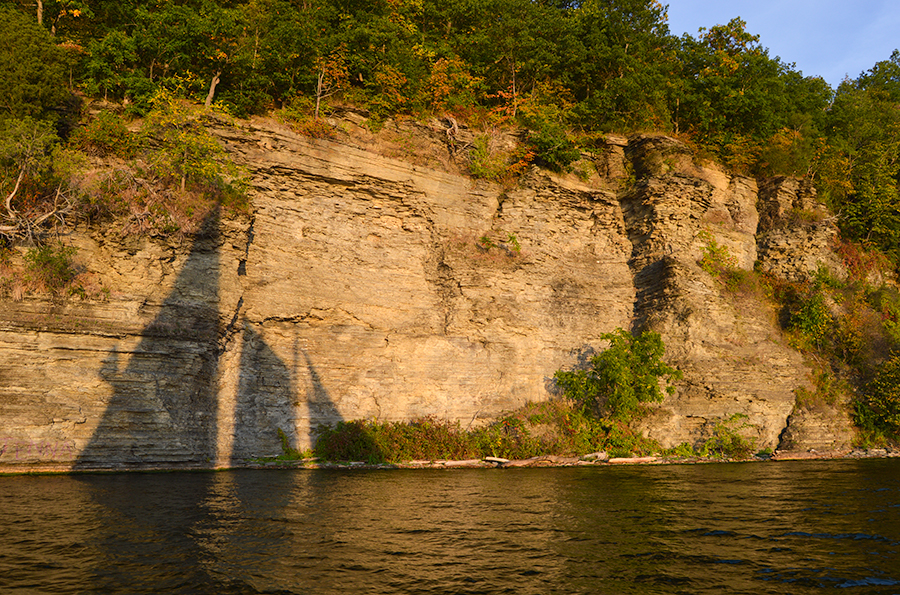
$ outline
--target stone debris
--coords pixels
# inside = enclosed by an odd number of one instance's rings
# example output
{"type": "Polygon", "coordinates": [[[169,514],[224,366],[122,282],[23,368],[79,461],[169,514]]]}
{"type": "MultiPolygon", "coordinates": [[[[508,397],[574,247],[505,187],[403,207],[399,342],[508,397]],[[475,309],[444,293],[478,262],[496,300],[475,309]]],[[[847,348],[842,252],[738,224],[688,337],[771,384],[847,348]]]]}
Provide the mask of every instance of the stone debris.
{"type": "Polygon", "coordinates": [[[625,457],[610,458],[608,461],[609,464],[645,464],[657,462],[660,458],[653,456],[649,456],[647,457],[635,457],[623,458],[625,457]]]}
{"type": "Polygon", "coordinates": [[[581,457],[584,461],[599,461],[604,462],[609,460],[609,456],[607,452],[603,451],[588,454],[581,457]]]}

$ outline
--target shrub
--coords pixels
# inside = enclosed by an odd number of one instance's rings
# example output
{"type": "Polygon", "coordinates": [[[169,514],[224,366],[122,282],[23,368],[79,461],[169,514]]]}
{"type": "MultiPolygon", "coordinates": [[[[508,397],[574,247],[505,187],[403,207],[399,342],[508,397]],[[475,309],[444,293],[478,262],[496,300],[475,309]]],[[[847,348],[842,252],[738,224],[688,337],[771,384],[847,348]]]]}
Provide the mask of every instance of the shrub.
{"type": "Polygon", "coordinates": [[[125,158],[130,158],[134,156],[138,145],[122,118],[111,112],[103,111],[96,118],[87,125],[77,130],[72,137],[72,142],[86,153],[99,156],[116,155],[125,158]]]}
{"type": "Polygon", "coordinates": [[[825,301],[825,297],[822,291],[813,288],[805,298],[800,300],[799,305],[790,318],[789,329],[798,333],[800,339],[798,347],[813,345],[820,348],[833,328],[833,320],[825,301]]]}
{"type": "Polygon", "coordinates": [[[872,436],[885,438],[890,437],[895,438],[900,432],[900,355],[895,355],[880,366],[875,377],[866,387],[863,397],[856,401],[854,416],[856,422],[864,432],[872,436]]]}
{"type": "Polygon", "coordinates": [[[568,171],[572,163],[580,159],[581,153],[575,143],[567,134],[564,128],[558,123],[544,120],[539,122],[539,126],[536,130],[530,131],[527,136],[527,142],[532,148],[534,155],[534,160],[536,164],[556,172],[568,171]]]}
{"type": "Polygon", "coordinates": [[[456,423],[427,418],[406,422],[348,421],[321,430],[315,446],[315,454],[325,459],[345,461],[365,461],[373,464],[414,460],[462,459],[493,456],[511,459],[523,459],[541,455],[577,455],[606,450],[615,456],[625,456],[633,453],[646,454],[660,449],[656,442],[645,438],[622,422],[598,419],[570,400],[553,400],[539,403],[530,403],[484,427],[465,431],[456,423]]]}
{"type": "Polygon", "coordinates": [[[703,270],[721,282],[726,290],[734,294],[759,294],[759,281],[755,273],[738,268],[736,260],[727,247],[716,242],[712,234],[707,231],[703,231],[697,236],[706,243],[701,250],[702,255],[698,263],[703,270]]]}
{"type": "Polygon", "coordinates": [[[49,244],[28,250],[25,255],[26,269],[31,282],[41,288],[52,293],[57,294],[67,288],[77,275],[77,271],[74,264],[73,258],[77,251],[74,247],[59,245],[54,246],[49,244]]]}
{"type": "Polygon", "coordinates": [[[424,418],[411,422],[385,422],[358,420],[338,423],[334,428],[323,428],[316,442],[315,453],[325,459],[364,461],[372,464],[420,459],[432,460],[469,458],[476,455],[470,436],[456,424],[431,418],[424,418]]]}
{"type": "Polygon", "coordinates": [[[297,133],[311,138],[330,139],[337,138],[337,131],[323,117],[315,118],[314,113],[314,102],[307,97],[296,96],[280,110],[276,114],[278,118],[289,126],[297,133]]]}
{"type": "Polygon", "coordinates": [[[716,423],[713,428],[711,437],[705,441],[700,450],[701,456],[708,456],[725,457],[735,459],[747,459],[756,451],[756,439],[743,436],[741,430],[754,427],[746,421],[748,417],[744,414],[738,413],[716,423]]]}
{"type": "MultiPolygon", "coordinates": [[[[601,337],[611,343],[606,350],[592,357],[588,369],[555,372],[554,378],[567,397],[596,412],[604,412],[614,420],[627,421],[640,411],[644,403],[661,401],[665,398],[660,389],[660,382],[663,377],[681,378],[681,372],[663,362],[664,347],[659,334],[648,330],[636,337],[620,328],[615,331],[601,337]]],[[[668,385],[665,390],[671,394],[675,388],[668,385]]]]}
{"type": "Polygon", "coordinates": [[[737,260],[731,255],[726,246],[720,245],[710,232],[704,230],[698,234],[698,238],[704,242],[701,259],[698,262],[702,269],[711,275],[718,276],[725,269],[732,269],[737,267],[737,260]]]}
{"type": "Polygon", "coordinates": [[[347,422],[340,422],[333,428],[328,427],[321,430],[316,442],[315,454],[331,460],[360,460],[372,463],[380,463],[385,461],[385,454],[376,446],[369,423],[363,420],[356,420],[347,422]]]}
{"type": "Polygon", "coordinates": [[[154,108],[147,118],[145,132],[160,144],[152,153],[153,166],[157,174],[164,180],[175,183],[183,191],[190,189],[203,194],[226,205],[241,208],[242,204],[240,197],[246,194],[245,173],[230,161],[218,141],[207,132],[201,120],[203,113],[192,110],[176,97],[166,91],[159,91],[152,101],[154,108]]]}
{"type": "Polygon", "coordinates": [[[480,135],[475,137],[472,147],[469,152],[469,169],[472,177],[494,181],[500,181],[506,173],[507,168],[506,157],[503,153],[495,150],[491,146],[491,138],[487,135],[480,135]]]}

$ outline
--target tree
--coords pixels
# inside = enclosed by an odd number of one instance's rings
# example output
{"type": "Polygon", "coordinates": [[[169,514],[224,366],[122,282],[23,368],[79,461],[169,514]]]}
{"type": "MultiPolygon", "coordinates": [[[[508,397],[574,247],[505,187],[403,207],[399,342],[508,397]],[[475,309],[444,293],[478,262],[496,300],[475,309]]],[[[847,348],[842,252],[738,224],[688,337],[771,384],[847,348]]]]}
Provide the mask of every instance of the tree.
{"type": "Polygon", "coordinates": [[[148,78],[153,81],[170,77],[177,80],[172,86],[188,87],[194,93],[205,98],[207,104],[212,103],[219,85],[228,75],[235,58],[235,54],[242,27],[242,16],[239,10],[221,6],[211,0],[202,0],[197,2],[187,3],[164,2],[156,6],[142,6],[135,12],[138,25],[135,29],[136,45],[142,63],[148,70],[148,78]]]}
{"type": "Polygon", "coordinates": [[[49,122],[26,117],[21,119],[8,118],[0,121],[0,185],[5,196],[2,207],[5,211],[0,217],[0,235],[35,240],[46,221],[64,221],[64,216],[72,211],[74,206],[65,173],[60,175],[62,170],[71,169],[72,163],[71,154],[59,148],[56,132],[49,122]],[[27,200],[19,200],[24,195],[27,200]]]}
{"type": "Polygon", "coordinates": [[[668,103],[677,69],[674,39],[669,35],[665,9],[657,0],[586,0],[575,12],[580,54],[571,63],[571,87],[576,98],[581,104],[577,109],[585,126],[605,130],[628,130],[648,127],[667,128],[670,119],[668,103]]]}
{"type": "Polygon", "coordinates": [[[88,55],[85,67],[87,74],[87,88],[93,94],[101,93],[106,101],[111,90],[114,97],[120,98],[124,96],[126,92],[125,81],[137,58],[136,49],[134,39],[122,31],[113,30],[100,39],[95,39],[90,42],[87,51],[88,55]]]}
{"type": "Polygon", "coordinates": [[[43,117],[67,96],[63,53],[53,43],[48,33],[31,18],[17,11],[0,8],[0,46],[3,50],[0,54],[0,112],[16,118],[27,117],[43,117]]]}
{"type": "Polygon", "coordinates": [[[323,56],[316,60],[316,98],[314,118],[319,120],[320,106],[322,101],[338,92],[346,83],[348,77],[346,61],[344,57],[345,49],[341,46],[329,55],[323,56]]]}
{"type": "Polygon", "coordinates": [[[153,99],[153,108],[145,122],[145,130],[147,134],[157,139],[160,145],[153,157],[155,170],[165,180],[176,182],[183,193],[191,183],[192,188],[215,197],[220,197],[243,185],[242,172],[225,155],[225,151],[216,139],[208,132],[199,118],[202,114],[193,110],[177,97],[161,90],[153,99]]]}
{"type": "Polygon", "coordinates": [[[900,434],[900,355],[894,355],[880,366],[875,377],[867,386],[863,396],[856,403],[855,417],[858,424],[865,430],[876,435],[896,437],[900,434]]]}
{"type": "Polygon", "coordinates": [[[900,111],[892,93],[890,77],[882,76],[893,67],[891,63],[880,63],[855,81],[845,81],[839,88],[826,118],[828,141],[833,150],[846,164],[846,176],[849,180],[848,188],[843,191],[830,193],[832,205],[838,213],[840,227],[850,238],[876,246],[900,260],[900,156],[900,111]]]}
{"type": "MultiPolygon", "coordinates": [[[[660,382],[664,377],[681,379],[681,372],[663,362],[664,347],[659,333],[647,331],[636,337],[621,328],[612,333],[604,334],[602,338],[610,342],[609,348],[591,357],[589,368],[571,371],[557,371],[554,376],[557,383],[563,390],[567,397],[594,411],[606,412],[611,418],[622,421],[628,421],[638,412],[644,403],[662,401],[664,396],[660,388],[660,382]]],[[[667,386],[666,391],[671,394],[675,387],[667,386]]]]}
{"type": "Polygon", "coordinates": [[[755,161],[762,147],[783,128],[801,125],[796,116],[810,109],[815,120],[820,120],[830,95],[820,79],[806,79],[778,58],[770,58],[768,50],[759,44],[759,37],[746,31],[746,23],[738,17],[724,25],[718,25],[702,31],[698,39],[685,35],[681,41],[680,57],[684,65],[681,75],[684,85],[676,120],[678,129],[695,134],[699,141],[715,152],[727,164],[738,169],[748,169],[755,161]]]}
{"type": "Polygon", "coordinates": [[[881,61],[877,63],[868,71],[860,75],[854,83],[855,88],[877,91],[894,102],[900,102],[900,50],[895,49],[889,60],[881,61]]]}
{"type": "Polygon", "coordinates": [[[558,76],[564,70],[561,65],[571,52],[566,51],[566,44],[571,41],[570,30],[565,18],[566,14],[555,8],[527,0],[470,0],[458,7],[454,22],[460,30],[452,42],[456,53],[472,66],[472,74],[484,80],[487,90],[497,99],[507,116],[516,118],[522,95],[529,91],[538,83],[558,76]]]}

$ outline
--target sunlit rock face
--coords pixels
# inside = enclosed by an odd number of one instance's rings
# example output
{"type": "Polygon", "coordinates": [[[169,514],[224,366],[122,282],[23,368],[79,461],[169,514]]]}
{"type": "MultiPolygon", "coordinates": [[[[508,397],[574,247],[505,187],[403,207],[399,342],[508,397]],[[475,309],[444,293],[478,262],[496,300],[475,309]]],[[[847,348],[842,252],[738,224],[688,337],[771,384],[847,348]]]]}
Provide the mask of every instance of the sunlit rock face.
{"type": "Polygon", "coordinates": [[[686,373],[676,392],[643,421],[643,431],[666,446],[702,440],[720,420],[744,413],[761,448],[776,446],[794,405],[793,389],[808,383],[802,360],[781,338],[772,310],[753,291],[732,291],[697,264],[709,242],[726,247],[738,267],[749,271],[765,250],[764,266],[798,275],[814,266],[796,254],[806,249],[775,240],[777,209],[766,210],[767,244],[757,243],[760,193],[754,180],[700,165],[683,145],[668,137],[611,138],[607,151],[592,156],[581,176],[532,172],[511,188],[474,180],[459,173],[452,149],[466,144],[466,131],[449,140],[443,132],[410,125],[405,132],[420,143],[413,155],[385,147],[355,131],[350,117],[343,139],[309,140],[267,120],[215,130],[232,157],[252,173],[252,203],[249,217],[211,216],[196,236],[180,241],[120,237],[114,229],[80,229],[72,238],[85,265],[111,290],[105,301],[34,299],[0,302],[0,464],[4,467],[104,468],[160,466],[225,467],[311,445],[318,426],[348,419],[407,420],[431,415],[475,426],[527,402],[552,398],[554,370],[578,364],[604,344],[600,336],[617,328],[658,330],[667,344],[667,359],[686,373]]]}

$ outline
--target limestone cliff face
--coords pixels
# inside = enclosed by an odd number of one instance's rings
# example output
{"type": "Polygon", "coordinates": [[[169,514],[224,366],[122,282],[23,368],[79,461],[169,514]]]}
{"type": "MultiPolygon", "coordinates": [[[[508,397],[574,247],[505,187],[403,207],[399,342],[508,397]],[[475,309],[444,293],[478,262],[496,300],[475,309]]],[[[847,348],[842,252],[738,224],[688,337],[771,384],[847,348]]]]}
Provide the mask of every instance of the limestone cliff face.
{"type": "MultiPolygon", "coordinates": [[[[145,238],[122,240],[112,230],[82,229],[72,237],[86,264],[112,290],[107,301],[27,299],[0,302],[0,465],[77,467],[238,465],[250,458],[280,454],[279,429],[293,447],[309,447],[317,425],[355,418],[400,420],[432,415],[475,425],[530,401],[551,398],[553,371],[572,365],[602,346],[601,335],[617,328],[652,328],[664,335],[668,359],[686,373],[677,391],[645,423],[646,432],[667,446],[701,440],[718,422],[736,413],[746,414],[762,447],[776,447],[792,413],[795,387],[807,384],[807,372],[798,354],[784,344],[771,313],[755,296],[731,293],[696,264],[710,238],[727,247],[744,269],[759,265],[798,276],[830,263],[826,244],[820,260],[803,255],[808,246],[778,234],[786,194],[812,200],[785,179],[760,192],[754,180],[698,165],[682,145],[663,136],[613,140],[606,154],[595,156],[604,175],[587,179],[533,172],[512,190],[457,174],[441,132],[414,130],[422,149],[398,159],[380,154],[360,133],[336,142],[304,138],[268,121],[216,131],[235,159],[253,172],[252,215],[245,219],[210,218],[196,237],[182,245],[145,238]]],[[[827,238],[826,220],[805,227],[827,238]]],[[[802,444],[801,425],[795,425],[794,440],[802,444]]]]}

